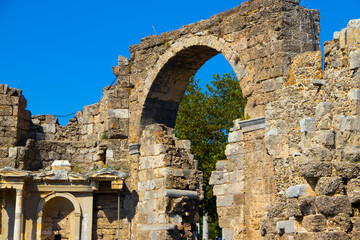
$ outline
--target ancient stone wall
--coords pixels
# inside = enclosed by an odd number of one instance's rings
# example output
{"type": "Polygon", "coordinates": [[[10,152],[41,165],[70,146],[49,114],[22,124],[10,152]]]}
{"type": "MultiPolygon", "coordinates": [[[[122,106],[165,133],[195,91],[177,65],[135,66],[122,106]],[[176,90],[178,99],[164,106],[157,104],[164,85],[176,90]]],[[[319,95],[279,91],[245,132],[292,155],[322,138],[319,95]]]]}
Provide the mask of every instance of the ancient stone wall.
{"type": "MultiPolygon", "coordinates": [[[[94,230],[84,234],[93,234],[94,239],[114,239],[119,225],[121,239],[184,239],[196,238],[197,207],[202,195],[202,177],[190,152],[190,142],[176,139],[171,128],[175,122],[178,107],[190,77],[209,59],[220,53],[229,61],[248,100],[245,112],[253,119],[242,122],[236,121],[229,135],[229,144],[226,150],[227,160],[218,162],[211,178],[217,200],[219,218],[225,239],[341,239],[358,238],[360,230],[359,197],[360,116],[360,20],[352,21],[346,29],[334,34],[334,40],[325,43],[325,70],[319,50],[319,12],[299,6],[299,0],[251,0],[232,10],[170,32],[144,38],[141,43],[130,47],[131,58],[119,57],[118,66],[112,68],[118,82],[113,86],[104,88],[102,100],[78,112],[67,126],[59,126],[56,116],[48,115],[32,116],[26,109],[26,101],[20,90],[0,84],[0,167],[11,167],[42,172],[31,172],[3,169],[1,178],[8,174],[17,179],[13,184],[17,187],[30,179],[37,187],[40,182],[63,181],[65,191],[71,192],[70,185],[74,182],[80,195],[86,192],[89,202],[94,230]],[[107,182],[110,186],[100,186],[91,179],[93,171],[104,166],[130,173],[121,196],[120,222],[115,217],[114,210],[118,200],[115,189],[122,190],[122,183],[107,175],[99,182],[107,182]],[[55,173],[48,168],[54,160],[69,160],[73,169],[55,173]]],[[[25,212],[27,221],[25,226],[30,232],[36,218],[32,211],[25,212]]],[[[41,195],[35,187],[31,191],[38,197],[31,201],[40,201],[41,195]]],[[[47,191],[60,191],[52,185],[43,184],[47,191]]],[[[15,200],[9,195],[6,199],[11,210],[15,200]]],[[[5,182],[1,186],[3,191],[8,191],[9,184],[5,182]]],[[[52,226],[55,220],[51,219],[45,223],[52,226]]],[[[22,219],[17,215],[17,224],[22,219]]],[[[8,215],[1,222],[6,223],[8,215]]]]}
{"type": "Polygon", "coordinates": [[[223,239],[257,239],[259,236],[258,232],[261,220],[265,215],[267,207],[273,201],[275,194],[273,186],[274,178],[273,168],[271,159],[266,153],[264,141],[265,118],[259,118],[257,119],[242,121],[234,120],[234,126],[229,134],[228,144],[226,150],[227,160],[217,162],[216,169],[211,175],[210,184],[214,185],[214,194],[217,199],[217,209],[219,217],[219,224],[223,231],[223,239]]]}
{"type": "Polygon", "coordinates": [[[209,19],[185,26],[177,30],[164,33],[158,36],[150,36],[143,39],[141,43],[130,47],[131,57],[129,66],[130,82],[134,87],[130,95],[130,113],[131,117],[130,130],[130,142],[137,143],[142,130],[149,123],[163,123],[170,127],[174,125],[179,104],[186,88],[190,77],[210,58],[220,53],[227,59],[237,76],[243,91],[243,95],[249,99],[245,111],[251,118],[264,117],[264,107],[274,96],[274,90],[280,87],[288,71],[291,58],[299,53],[319,48],[319,15],[318,11],[306,9],[298,5],[298,0],[255,0],[242,3],[239,7],[214,16],[209,19]]]}
{"type": "Polygon", "coordinates": [[[217,162],[217,171],[213,172],[211,179],[217,199],[218,214],[225,239],[258,239],[262,236],[266,239],[287,239],[291,237],[298,239],[356,239],[359,235],[358,222],[359,214],[357,197],[360,149],[359,94],[360,74],[359,39],[360,29],[359,20],[354,20],[349,23],[347,28],[334,34],[334,40],[325,43],[325,69],[323,71],[321,51],[316,51],[303,53],[293,58],[288,74],[275,92],[278,98],[266,105],[264,123],[265,131],[257,129],[256,119],[249,121],[234,121],[234,128],[229,135],[229,142],[226,152],[228,160],[217,162]],[[248,136],[246,129],[251,121],[253,126],[249,129],[256,138],[248,136]]]}
{"type": "Polygon", "coordinates": [[[202,173],[196,169],[196,164],[190,151],[190,142],[185,140],[179,140],[174,137],[173,129],[165,127],[164,125],[154,124],[146,127],[142,135],[140,151],[140,161],[138,167],[138,182],[137,191],[138,197],[137,214],[135,218],[137,238],[150,239],[196,239],[196,223],[198,220],[198,203],[202,195],[202,173]]]}
{"type": "Polygon", "coordinates": [[[6,85],[0,84],[0,154],[1,162],[2,166],[18,166],[17,153],[17,149],[13,146],[20,145],[24,145],[27,138],[28,132],[30,129],[30,123],[31,113],[26,110],[27,101],[22,94],[22,90],[11,88],[6,85]]]}
{"type": "Polygon", "coordinates": [[[129,239],[129,233],[130,225],[127,216],[128,212],[124,208],[124,195],[120,195],[120,204],[118,201],[118,194],[114,193],[104,193],[100,194],[95,194],[94,199],[94,209],[93,228],[93,232],[92,239],[94,240],[113,239],[117,239],[117,230],[119,226],[119,239],[125,240],[129,239]],[[121,222],[118,222],[118,205],[120,205],[119,216],[121,222]]]}
{"type": "Polygon", "coordinates": [[[266,121],[266,127],[265,138],[267,151],[274,161],[275,183],[278,198],[276,203],[269,206],[268,216],[264,222],[262,233],[267,239],[281,238],[282,234],[295,236],[295,239],[345,239],[358,239],[358,203],[356,191],[358,187],[357,178],[359,172],[360,140],[360,93],[359,89],[360,79],[359,69],[360,59],[357,55],[360,47],[360,29],[359,20],[353,20],[339,33],[334,33],[334,40],[325,43],[325,71],[322,67],[321,52],[310,52],[300,55],[293,59],[288,79],[285,86],[279,92],[279,99],[267,105],[265,113],[266,121]]]}
{"type": "Polygon", "coordinates": [[[128,82],[119,77],[117,84],[103,89],[103,96],[99,103],[87,106],[85,106],[83,110],[76,113],[74,118],[65,126],[60,126],[56,117],[52,115],[36,115],[31,117],[31,113],[26,110],[26,101],[20,90],[8,88],[7,86],[1,85],[2,92],[6,91],[6,94],[1,94],[1,114],[0,121],[3,126],[1,133],[2,134],[1,155],[2,160],[0,164],[2,167],[7,166],[17,167],[21,169],[36,170],[50,166],[54,160],[60,160],[65,159],[70,161],[74,167],[74,171],[86,172],[92,169],[98,169],[106,166],[116,169],[128,170],[129,166],[127,159],[128,153],[128,141],[127,141],[129,121],[129,113],[128,82]]]}

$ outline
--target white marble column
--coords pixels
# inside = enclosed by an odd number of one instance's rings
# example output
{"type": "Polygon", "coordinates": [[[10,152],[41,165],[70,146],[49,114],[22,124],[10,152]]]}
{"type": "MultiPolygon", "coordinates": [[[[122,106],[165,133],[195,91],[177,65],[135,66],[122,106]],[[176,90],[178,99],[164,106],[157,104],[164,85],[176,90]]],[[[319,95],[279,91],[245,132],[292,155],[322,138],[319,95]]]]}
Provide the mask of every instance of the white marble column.
{"type": "Polygon", "coordinates": [[[206,212],[205,215],[203,217],[203,238],[201,239],[205,240],[209,240],[209,230],[208,219],[208,215],[206,212]]]}
{"type": "Polygon", "coordinates": [[[13,240],[21,240],[22,218],[22,203],[23,193],[23,189],[16,189],[16,197],[15,208],[15,212],[14,231],[13,240]]]}

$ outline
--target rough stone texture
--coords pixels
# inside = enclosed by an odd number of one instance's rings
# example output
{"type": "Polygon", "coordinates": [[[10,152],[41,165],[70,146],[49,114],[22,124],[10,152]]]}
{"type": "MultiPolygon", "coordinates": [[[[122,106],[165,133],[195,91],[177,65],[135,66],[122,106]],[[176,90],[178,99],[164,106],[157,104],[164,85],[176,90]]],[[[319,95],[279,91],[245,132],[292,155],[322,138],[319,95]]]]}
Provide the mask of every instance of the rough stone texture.
{"type": "Polygon", "coordinates": [[[342,178],[338,177],[322,177],[324,178],[320,178],[316,186],[316,190],[315,190],[318,195],[327,195],[342,194],[343,192],[343,187],[344,189],[342,178]]]}
{"type": "MultiPolygon", "coordinates": [[[[244,95],[249,100],[245,110],[247,115],[254,118],[263,116],[265,105],[273,99],[275,91],[281,88],[288,70],[291,58],[299,53],[319,48],[319,11],[309,10],[299,6],[297,1],[279,0],[255,0],[248,2],[244,2],[238,7],[231,10],[214,16],[209,19],[185,26],[175,31],[163,33],[157,37],[153,35],[142,39],[141,43],[130,47],[131,56],[129,66],[131,68],[130,81],[134,88],[130,96],[130,115],[133,120],[130,127],[131,141],[137,142],[142,129],[149,123],[162,123],[172,127],[175,122],[178,107],[190,77],[208,60],[220,52],[229,62],[237,76],[244,95]],[[311,17],[314,21],[312,25],[311,17]]],[[[116,72],[120,71],[115,67],[116,72]]]]}
{"type": "MultiPolygon", "coordinates": [[[[273,185],[273,175],[271,162],[269,162],[264,150],[264,124],[258,119],[243,121],[234,120],[234,127],[229,135],[229,143],[226,148],[227,160],[218,162],[217,167],[218,169],[211,174],[210,184],[214,184],[214,194],[217,198],[217,207],[219,218],[219,225],[224,231],[231,232],[232,239],[256,239],[260,237],[258,233],[261,223],[261,219],[265,214],[267,207],[272,201],[274,197],[272,191],[273,185]],[[240,127],[246,124],[246,127],[240,127]],[[233,136],[241,136],[236,138],[233,136]]],[[[274,208],[274,218],[281,214],[277,208],[274,208]]]]}
{"type": "Polygon", "coordinates": [[[305,229],[309,232],[320,232],[325,230],[326,228],[326,219],[324,215],[318,214],[316,215],[309,215],[304,217],[303,220],[302,224],[305,229]]]}
{"type": "MultiPolygon", "coordinates": [[[[78,112],[67,126],[60,126],[54,115],[32,115],[26,109],[26,101],[20,90],[0,84],[0,167],[11,167],[29,171],[13,172],[15,176],[10,185],[6,180],[6,168],[1,173],[2,200],[5,207],[1,234],[5,237],[11,227],[3,227],[10,222],[8,212],[14,212],[14,186],[19,188],[23,181],[61,181],[69,189],[86,189],[94,200],[92,221],[94,228],[93,239],[115,239],[117,232],[117,223],[120,223],[120,239],[196,239],[197,205],[202,196],[202,174],[196,168],[196,162],[191,154],[189,141],[176,139],[171,128],[174,124],[179,104],[191,76],[209,59],[219,53],[223,54],[235,71],[244,95],[248,100],[245,111],[252,119],[244,121],[235,120],[226,149],[227,159],[219,162],[211,178],[217,200],[219,223],[226,239],[356,239],[360,237],[359,188],[360,124],[359,69],[360,33],[359,20],[352,20],[346,28],[334,34],[334,39],[324,44],[324,70],[322,64],[322,54],[319,50],[319,12],[299,6],[299,0],[254,0],[242,3],[239,7],[174,31],[143,38],[139,44],[130,47],[131,58],[120,57],[113,71],[117,78],[116,85],[104,88],[102,100],[78,112]],[[104,181],[101,185],[75,173],[87,173],[105,166],[130,174],[125,183],[117,181],[104,181]],[[55,160],[68,160],[72,167],[71,172],[49,169],[55,160]],[[114,189],[121,189],[121,221],[115,220],[116,198],[114,189]],[[299,186],[307,186],[305,192],[297,191],[289,197],[289,189],[300,190],[299,186]]],[[[25,211],[25,230],[31,232],[36,218],[25,211]]],[[[42,197],[36,189],[32,192],[25,189],[26,195],[35,194],[37,198],[30,199],[35,206],[42,197]]],[[[59,221],[64,229],[67,225],[60,219],[52,218],[45,221],[50,227],[59,221]]],[[[44,184],[45,192],[57,192],[59,188],[44,184]]]]}
{"type": "Polygon", "coordinates": [[[349,198],[352,204],[353,203],[359,203],[360,201],[360,179],[351,179],[348,183],[347,187],[347,191],[349,198]]]}
{"type": "Polygon", "coordinates": [[[195,169],[195,163],[188,144],[179,144],[179,140],[175,138],[173,129],[169,128],[164,125],[157,124],[153,124],[146,127],[142,134],[138,170],[137,188],[138,200],[138,205],[137,209],[140,213],[135,216],[135,221],[138,231],[142,232],[144,239],[151,239],[153,234],[166,233],[166,226],[177,226],[170,232],[182,239],[191,239],[195,237],[194,232],[195,224],[198,220],[198,203],[202,195],[202,176],[201,172],[195,169]]]}
{"type": "Polygon", "coordinates": [[[359,214],[358,205],[359,201],[358,190],[360,184],[358,180],[359,173],[360,139],[359,117],[360,109],[358,94],[360,80],[357,55],[360,48],[360,30],[358,20],[350,22],[347,28],[334,35],[334,40],[326,42],[324,47],[325,55],[325,70],[322,69],[321,52],[310,52],[299,55],[293,58],[285,86],[277,90],[278,99],[267,104],[265,111],[266,123],[265,135],[266,141],[266,148],[273,161],[277,196],[263,220],[264,229],[261,233],[265,239],[282,239],[278,234],[274,234],[274,218],[278,222],[286,221],[291,217],[296,217],[295,222],[298,232],[293,234],[284,234],[290,239],[357,239],[359,235],[358,220],[359,214]],[[310,184],[311,190],[303,196],[296,195],[297,198],[286,199],[285,191],[291,187],[295,187],[303,184],[310,184]]]}

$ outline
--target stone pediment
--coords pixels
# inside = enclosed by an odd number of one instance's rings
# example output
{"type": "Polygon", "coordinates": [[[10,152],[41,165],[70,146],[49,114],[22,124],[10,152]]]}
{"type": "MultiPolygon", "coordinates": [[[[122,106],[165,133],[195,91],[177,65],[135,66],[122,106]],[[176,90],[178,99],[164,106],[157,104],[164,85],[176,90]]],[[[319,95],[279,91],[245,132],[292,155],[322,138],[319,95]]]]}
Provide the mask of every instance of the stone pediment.
{"type": "Polygon", "coordinates": [[[88,179],[93,180],[108,180],[123,179],[127,178],[128,174],[123,172],[116,171],[108,168],[103,168],[105,169],[102,169],[93,173],[90,173],[86,175],[88,179]]]}
{"type": "Polygon", "coordinates": [[[0,169],[0,176],[3,178],[25,178],[29,176],[31,174],[28,171],[20,170],[10,167],[7,167],[0,169]]]}

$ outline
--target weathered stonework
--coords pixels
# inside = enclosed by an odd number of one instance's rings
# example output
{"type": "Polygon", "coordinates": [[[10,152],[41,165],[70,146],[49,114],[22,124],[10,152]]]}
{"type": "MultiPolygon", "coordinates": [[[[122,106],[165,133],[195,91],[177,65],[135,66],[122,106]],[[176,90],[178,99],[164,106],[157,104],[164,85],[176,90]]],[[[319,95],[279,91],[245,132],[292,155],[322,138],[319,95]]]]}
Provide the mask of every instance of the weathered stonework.
{"type": "Polygon", "coordinates": [[[352,20],[347,27],[340,32],[334,34],[334,40],[325,43],[325,70],[322,69],[321,52],[310,52],[299,55],[293,59],[286,86],[276,92],[279,99],[268,104],[265,111],[266,122],[265,139],[267,136],[266,147],[274,163],[275,183],[277,196],[275,205],[269,206],[269,211],[264,218],[261,230],[263,237],[267,239],[285,239],[292,236],[296,239],[358,239],[358,233],[352,225],[359,216],[357,191],[358,185],[360,147],[359,100],[357,93],[360,82],[358,62],[359,58],[350,57],[360,49],[360,28],[355,25],[360,20],[352,20]],[[293,224],[294,228],[292,232],[278,233],[274,224],[274,218],[284,221],[290,217],[295,217],[293,224]],[[307,191],[291,199],[282,193],[291,186],[302,184],[306,187],[307,191]],[[276,214],[271,214],[270,209],[280,205],[282,206],[276,214]]]}
{"type": "Polygon", "coordinates": [[[319,12],[301,7],[298,0],[251,0],[236,8],[174,31],[144,38],[139,44],[130,47],[131,59],[120,56],[113,70],[118,79],[115,85],[104,88],[102,99],[97,103],[85,107],[65,126],[60,126],[55,115],[32,115],[26,108],[26,101],[20,90],[0,84],[0,157],[1,239],[193,239],[197,239],[198,203],[202,196],[202,173],[196,169],[197,163],[190,151],[190,141],[176,139],[173,129],[179,104],[187,86],[189,78],[209,59],[219,53],[223,54],[235,71],[244,95],[249,100],[245,110],[252,119],[244,121],[236,120],[229,134],[225,160],[218,162],[210,180],[217,198],[217,208],[224,239],[358,239],[360,235],[359,191],[360,121],[360,20],[352,20],[346,29],[334,34],[334,40],[324,43],[324,70],[319,49],[319,12]]]}

